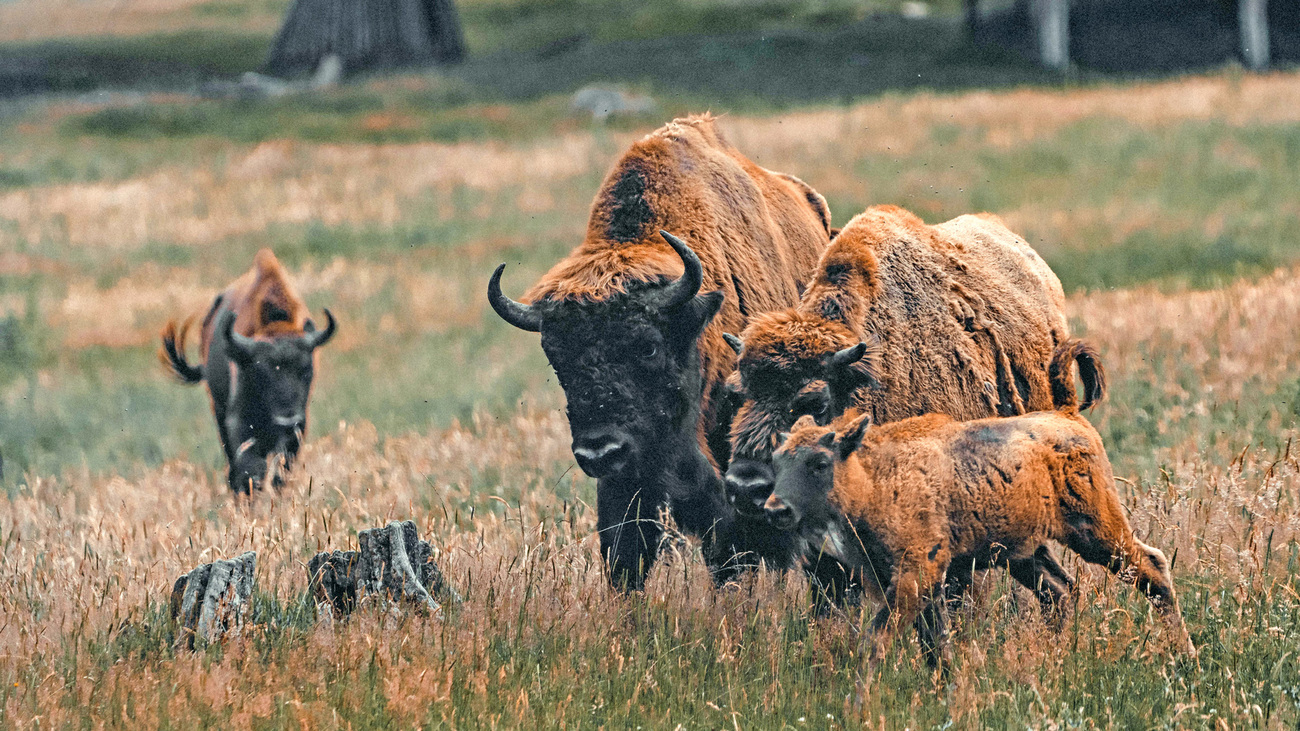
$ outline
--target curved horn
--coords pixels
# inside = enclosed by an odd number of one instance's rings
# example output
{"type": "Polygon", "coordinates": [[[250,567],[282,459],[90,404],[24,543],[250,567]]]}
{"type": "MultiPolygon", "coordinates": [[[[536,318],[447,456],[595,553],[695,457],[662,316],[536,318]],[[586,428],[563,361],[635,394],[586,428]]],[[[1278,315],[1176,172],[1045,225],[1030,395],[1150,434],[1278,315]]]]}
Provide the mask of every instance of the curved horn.
{"type": "Polygon", "coordinates": [[[488,290],[488,299],[495,312],[508,323],[520,329],[530,332],[539,332],[541,328],[541,315],[534,306],[524,304],[513,300],[502,293],[500,287],[500,279],[505,267],[503,262],[495,271],[490,280],[488,290]]]}
{"type": "Polygon", "coordinates": [[[217,326],[217,331],[225,341],[229,353],[236,361],[247,362],[253,358],[253,347],[257,341],[235,332],[233,328],[237,318],[236,313],[232,310],[225,310],[222,314],[217,326]]]}
{"type": "Polygon", "coordinates": [[[327,323],[324,330],[310,333],[305,336],[311,349],[315,349],[324,345],[333,337],[336,331],[336,320],[328,308],[323,309],[327,323]]]}
{"type": "Polygon", "coordinates": [[[868,346],[863,341],[857,344],[838,351],[831,356],[829,364],[831,368],[839,368],[851,365],[860,360],[865,354],[868,346]]]}
{"type": "Polygon", "coordinates": [[[686,243],[666,231],[661,230],[660,234],[672,247],[683,261],[684,267],[683,276],[655,293],[650,302],[651,305],[660,309],[671,310],[686,304],[698,294],[703,282],[703,273],[702,266],[697,256],[686,243]]]}
{"type": "Polygon", "coordinates": [[[735,335],[731,333],[724,332],[723,337],[729,346],[734,350],[737,355],[741,354],[743,347],[743,341],[735,335]]]}

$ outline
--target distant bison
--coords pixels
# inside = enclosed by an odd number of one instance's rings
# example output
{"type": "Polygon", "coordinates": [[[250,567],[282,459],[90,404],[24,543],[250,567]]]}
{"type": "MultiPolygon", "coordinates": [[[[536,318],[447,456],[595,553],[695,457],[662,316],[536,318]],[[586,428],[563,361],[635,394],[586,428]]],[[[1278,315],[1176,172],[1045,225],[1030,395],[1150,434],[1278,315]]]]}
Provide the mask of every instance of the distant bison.
{"type": "Polygon", "coordinates": [[[765,502],[765,512],[776,526],[798,534],[809,552],[823,552],[841,561],[883,605],[871,626],[876,640],[870,663],[878,663],[894,629],[915,623],[932,665],[946,654],[946,601],[969,585],[971,568],[1005,562],[1032,576],[1046,540],[1061,541],[1087,561],[1105,567],[1144,592],[1171,630],[1178,649],[1194,656],[1195,650],[1183,624],[1165,554],[1135,538],[1115,491],[1111,467],[1100,437],[1073,404],[1072,362],[1087,346],[1067,342],[1052,363],[1052,377],[1061,394],[1070,394],[1062,410],[961,422],[937,413],[873,427],[870,413],[850,412],[830,426],[818,426],[811,415],[802,415],[774,456],[776,486],[765,502]]]}
{"type": "MultiPolygon", "coordinates": [[[[729,497],[743,515],[759,515],[774,482],[769,459],[784,432],[803,414],[824,425],[850,407],[868,411],[877,424],[934,412],[967,419],[1054,408],[1047,370],[1054,348],[1069,337],[1059,280],[1028,244],[991,215],[968,215],[931,227],[912,214],[893,205],[868,208],[843,228],[825,251],[808,288],[795,308],[755,315],[739,340],[727,335],[740,357],[732,387],[744,396],[732,426],[732,460],[725,479],[729,497]]],[[[1099,398],[1104,387],[1100,365],[1092,355],[1080,353],[1080,366],[1089,395],[1085,408],[1099,398]]],[[[778,540],[758,553],[775,566],[790,565],[796,557],[781,554],[790,547],[778,540]]]]}
{"type": "Polygon", "coordinates": [[[610,579],[617,586],[638,589],[656,557],[661,533],[656,511],[666,505],[683,530],[704,538],[709,564],[723,572],[736,543],[734,513],[725,501],[718,469],[727,463],[729,412],[722,385],[736,362],[722,335],[725,330],[740,330],[753,314],[794,304],[829,236],[830,214],[823,197],[794,177],[771,172],[749,161],[723,139],[709,115],[674,121],[634,144],[612,168],[594,201],[584,242],[535,283],[522,304],[501,294],[499,266],[487,290],[491,305],[504,320],[523,330],[541,333],[541,344],[565,392],[575,459],[587,474],[598,479],[598,529],[610,579]]]}
{"type": "Polygon", "coordinates": [[[269,456],[282,457],[285,470],[291,466],[307,427],[307,408],[314,371],[314,351],[334,337],[337,322],[327,308],[325,330],[317,330],[303,301],[292,287],[283,268],[270,250],[263,249],[256,255],[254,267],[217,296],[202,322],[200,352],[205,362],[197,366],[189,364],[184,354],[186,337],[193,318],[179,325],[174,319],[164,327],[159,359],[185,385],[207,381],[221,442],[229,463],[228,482],[233,492],[248,494],[251,488],[262,486],[269,456]]]}

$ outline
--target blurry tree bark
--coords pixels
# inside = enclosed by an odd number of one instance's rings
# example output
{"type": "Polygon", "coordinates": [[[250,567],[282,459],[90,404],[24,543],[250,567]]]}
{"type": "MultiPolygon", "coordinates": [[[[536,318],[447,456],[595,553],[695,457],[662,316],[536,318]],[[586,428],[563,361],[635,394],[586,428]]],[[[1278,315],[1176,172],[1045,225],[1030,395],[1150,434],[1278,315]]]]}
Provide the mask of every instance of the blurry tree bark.
{"type": "Polygon", "coordinates": [[[1069,0],[1037,0],[1033,5],[1035,25],[1041,64],[1047,68],[1055,70],[1065,70],[1069,64],[1069,0]]]}
{"type": "Polygon", "coordinates": [[[337,55],[347,72],[371,69],[443,63],[452,64],[462,61],[466,53],[465,41],[453,0],[295,0],[275,40],[266,64],[266,71],[279,77],[312,72],[326,56],[337,55]]]}
{"type": "Polygon", "coordinates": [[[1242,53],[1245,65],[1252,70],[1265,70],[1270,64],[1270,41],[1267,20],[1267,0],[1239,0],[1238,14],[1242,53]]]}

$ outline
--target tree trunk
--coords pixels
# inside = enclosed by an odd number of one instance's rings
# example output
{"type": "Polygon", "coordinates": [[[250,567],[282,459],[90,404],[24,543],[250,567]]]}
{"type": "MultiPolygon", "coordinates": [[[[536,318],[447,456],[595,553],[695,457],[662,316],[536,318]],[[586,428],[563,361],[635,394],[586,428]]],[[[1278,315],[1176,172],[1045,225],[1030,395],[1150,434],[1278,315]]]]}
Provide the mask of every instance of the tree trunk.
{"type": "Polygon", "coordinates": [[[295,0],[274,43],[266,64],[267,73],[283,76],[311,73],[326,56],[338,55],[347,73],[370,69],[458,62],[465,57],[465,45],[458,17],[451,0],[295,0]]]}
{"type": "Polygon", "coordinates": [[[1040,61],[1044,67],[1055,70],[1065,70],[1069,64],[1069,0],[1036,0],[1034,18],[1036,27],[1040,61]]]}
{"type": "Polygon", "coordinates": [[[1270,41],[1267,20],[1267,0],[1239,0],[1239,25],[1243,60],[1249,69],[1260,71],[1268,68],[1270,61],[1270,41]]]}

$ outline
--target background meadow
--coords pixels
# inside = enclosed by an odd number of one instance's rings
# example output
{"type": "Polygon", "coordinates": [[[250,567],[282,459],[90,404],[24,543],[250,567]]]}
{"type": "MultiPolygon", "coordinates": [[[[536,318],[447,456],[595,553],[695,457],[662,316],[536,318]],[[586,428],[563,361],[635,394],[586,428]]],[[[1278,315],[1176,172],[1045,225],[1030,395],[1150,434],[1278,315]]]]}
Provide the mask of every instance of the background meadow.
{"type": "Polygon", "coordinates": [[[256,68],[286,4],[256,0],[46,4],[17,0],[0,5],[0,57],[40,58],[50,69],[44,93],[0,101],[0,457],[0,727],[447,728],[946,728],[1295,728],[1300,719],[1300,445],[1293,444],[1300,407],[1300,73],[1243,74],[1231,68],[1178,78],[1045,77],[1018,59],[967,49],[942,2],[929,20],[904,22],[890,3],[564,0],[461,0],[473,60],[460,69],[362,80],[331,91],[264,101],[209,100],[176,91],[189,79],[256,68]],[[674,542],[645,595],[618,597],[606,590],[594,541],[594,484],[574,467],[558,390],[535,339],[498,321],[482,295],[492,268],[507,261],[506,291],[516,295],[581,239],[592,194],[621,149],[673,115],[712,108],[732,142],[762,166],[797,174],[828,197],[837,226],[870,203],[899,203],[934,223],[974,209],[997,212],[1036,246],[1065,283],[1072,326],[1100,347],[1111,378],[1111,398],[1089,416],[1105,437],[1135,529],[1170,555],[1193,638],[1203,651],[1199,666],[1170,658],[1144,600],[1073,560],[1084,590],[1065,633],[1053,636],[1004,574],[989,572],[960,618],[951,683],[936,686],[908,641],[859,703],[857,617],[812,617],[801,578],[763,573],[747,586],[715,592],[692,545],[674,542]],[[153,358],[164,321],[202,310],[263,246],[274,249],[315,311],[326,305],[340,318],[339,336],[323,351],[304,462],[282,494],[232,504],[205,392],[171,383],[153,358]],[[318,625],[305,592],[306,559],[390,518],[413,518],[441,547],[440,563],[468,600],[443,623],[364,616],[318,625]],[[255,624],[240,638],[197,654],[173,651],[165,601],[172,579],[197,563],[251,549],[260,552],[255,624]],[[657,111],[603,125],[569,113],[568,95],[599,68],[655,99],[657,111]]]}

